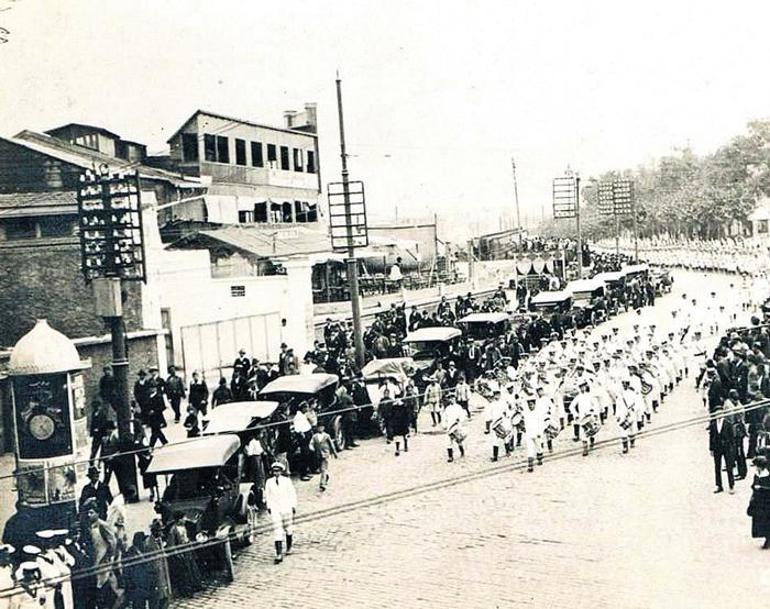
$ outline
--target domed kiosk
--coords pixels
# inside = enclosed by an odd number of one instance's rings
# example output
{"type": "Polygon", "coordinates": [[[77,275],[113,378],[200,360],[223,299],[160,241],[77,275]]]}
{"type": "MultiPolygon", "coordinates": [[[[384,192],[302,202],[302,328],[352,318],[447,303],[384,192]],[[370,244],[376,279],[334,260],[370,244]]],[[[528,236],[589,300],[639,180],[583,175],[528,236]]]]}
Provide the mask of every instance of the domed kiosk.
{"type": "Polygon", "coordinates": [[[19,509],[30,509],[38,512],[39,520],[43,518],[66,526],[75,511],[77,479],[85,474],[87,467],[88,435],[82,370],[91,367],[90,361],[82,361],[74,344],[69,338],[49,325],[46,320],[38,320],[32,330],[21,338],[14,347],[9,361],[8,374],[12,379],[16,450],[18,502],[19,509]]]}

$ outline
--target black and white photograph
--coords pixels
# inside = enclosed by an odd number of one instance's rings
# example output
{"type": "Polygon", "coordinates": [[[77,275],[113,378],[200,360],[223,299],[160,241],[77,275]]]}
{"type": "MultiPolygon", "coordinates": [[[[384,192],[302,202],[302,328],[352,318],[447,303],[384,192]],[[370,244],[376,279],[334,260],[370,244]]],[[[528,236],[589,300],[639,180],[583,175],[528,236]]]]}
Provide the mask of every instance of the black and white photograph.
{"type": "Polygon", "coordinates": [[[391,0],[219,0],[0,0],[0,609],[521,609],[714,609],[766,607],[770,599],[770,3],[759,1],[391,0]]]}

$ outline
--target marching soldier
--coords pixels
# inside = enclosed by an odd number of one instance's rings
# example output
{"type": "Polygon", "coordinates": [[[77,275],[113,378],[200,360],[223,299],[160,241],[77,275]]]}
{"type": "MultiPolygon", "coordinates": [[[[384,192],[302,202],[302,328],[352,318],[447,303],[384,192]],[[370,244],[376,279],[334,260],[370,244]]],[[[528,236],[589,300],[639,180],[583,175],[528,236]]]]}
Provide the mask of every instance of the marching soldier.
{"type": "Polygon", "coordinates": [[[505,448],[511,434],[510,424],[510,420],[506,415],[506,403],[501,399],[502,393],[498,383],[492,387],[492,398],[488,403],[485,410],[485,434],[490,435],[490,445],[492,449],[492,456],[491,461],[495,462],[499,459],[500,448],[505,448]]]}
{"type": "Polygon", "coordinates": [[[536,457],[538,466],[543,464],[543,437],[545,430],[545,412],[537,407],[537,396],[529,394],[526,398],[527,405],[523,410],[524,437],[527,455],[527,472],[532,472],[535,459],[536,457]]]}
{"type": "Polygon", "coordinates": [[[447,436],[447,450],[448,462],[454,462],[454,448],[456,445],[461,457],[465,456],[464,446],[463,444],[467,434],[463,427],[463,421],[465,417],[464,409],[459,405],[455,399],[451,399],[444,412],[444,423],[447,436]]]}

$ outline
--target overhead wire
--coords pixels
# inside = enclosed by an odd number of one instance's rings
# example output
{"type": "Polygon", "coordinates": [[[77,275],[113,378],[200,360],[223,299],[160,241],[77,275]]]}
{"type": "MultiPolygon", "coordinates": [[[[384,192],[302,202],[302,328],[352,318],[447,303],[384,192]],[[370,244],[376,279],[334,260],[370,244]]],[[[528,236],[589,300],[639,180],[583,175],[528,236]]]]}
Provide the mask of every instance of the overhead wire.
{"type": "MultiPolygon", "coordinates": [[[[514,471],[527,466],[525,458],[515,461],[491,466],[487,465],[481,469],[389,492],[296,516],[293,522],[301,524],[332,517],[402,499],[514,471]]],[[[203,541],[191,541],[186,544],[163,548],[157,551],[145,553],[136,558],[121,561],[123,568],[147,563],[162,558],[213,547],[242,538],[246,535],[254,535],[272,530],[272,522],[239,530],[234,530],[223,536],[215,536],[203,541]]],[[[747,412],[770,405],[770,399],[765,399],[751,404],[679,420],[640,433],[636,439],[641,442],[649,438],[676,432],[733,415],[747,412]]],[[[98,565],[77,571],[74,575],[45,578],[35,583],[44,586],[55,586],[62,582],[88,578],[115,570],[115,564],[98,565]]],[[[582,454],[582,447],[576,447],[548,455],[547,463],[582,454]]],[[[617,445],[620,435],[596,441],[592,450],[603,450],[617,445]]],[[[0,588],[0,599],[24,590],[19,584],[11,587],[0,588]]],[[[269,554],[270,550],[258,551],[257,556],[269,554]]]]}

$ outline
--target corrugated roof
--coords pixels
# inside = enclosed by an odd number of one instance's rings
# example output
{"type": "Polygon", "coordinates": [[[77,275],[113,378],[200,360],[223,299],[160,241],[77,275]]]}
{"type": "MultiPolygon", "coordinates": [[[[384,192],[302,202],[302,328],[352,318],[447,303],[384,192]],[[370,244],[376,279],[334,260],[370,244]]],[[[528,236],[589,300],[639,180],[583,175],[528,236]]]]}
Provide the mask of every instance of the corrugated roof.
{"type": "Polygon", "coordinates": [[[200,242],[199,236],[206,240],[214,240],[251,255],[263,258],[283,257],[293,255],[306,255],[332,251],[331,244],[327,234],[297,226],[290,229],[282,230],[272,227],[250,226],[228,226],[217,229],[199,231],[183,238],[172,244],[173,248],[186,247],[200,242]]]}
{"type": "Polygon", "coordinates": [[[200,179],[192,177],[183,177],[175,173],[134,163],[69,143],[59,139],[27,130],[23,130],[12,138],[0,138],[12,144],[22,146],[35,152],[56,158],[64,162],[86,169],[105,164],[109,167],[110,172],[131,171],[138,171],[141,178],[163,180],[171,183],[178,187],[201,188],[200,179]]]}
{"type": "Polygon", "coordinates": [[[35,215],[58,215],[68,213],[77,213],[77,194],[73,191],[50,191],[46,192],[29,192],[5,194],[0,194],[0,218],[21,217],[35,215]]]}

